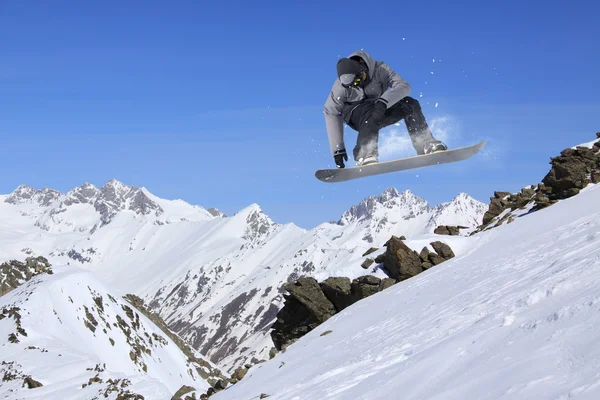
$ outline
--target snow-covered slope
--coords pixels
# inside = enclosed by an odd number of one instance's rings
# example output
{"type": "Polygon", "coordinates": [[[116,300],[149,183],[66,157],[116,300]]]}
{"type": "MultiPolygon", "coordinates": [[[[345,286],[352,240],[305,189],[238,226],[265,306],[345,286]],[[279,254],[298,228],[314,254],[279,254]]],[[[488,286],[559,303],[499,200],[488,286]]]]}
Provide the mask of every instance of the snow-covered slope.
{"type": "Polygon", "coordinates": [[[0,337],[4,341],[0,346],[0,373],[6,378],[0,387],[0,397],[25,399],[82,399],[101,398],[108,392],[112,400],[120,393],[131,393],[143,395],[145,399],[168,399],[185,384],[204,392],[209,386],[201,377],[197,369],[202,367],[189,361],[187,356],[157,327],[128,303],[111,295],[105,286],[89,272],[73,267],[58,267],[52,275],[44,274],[37,276],[0,298],[0,337]],[[44,385],[31,391],[23,384],[26,379],[44,385]]]}
{"type": "Polygon", "coordinates": [[[253,367],[242,381],[213,397],[217,400],[258,398],[263,393],[274,399],[519,399],[600,399],[600,207],[600,185],[590,185],[578,195],[494,229],[469,238],[471,248],[451,260],[348,307],[322,324],[270,361],[253,367]]]}
{"type": "MultiPolygon", "coordinates": [[[[300,274],[357,276],[365,273],[362,254],[371,247],[380,247],[393,235],[407,237],[422,249],[419,235],[430,235],[436,225],[476,226],[480,223],[485,209],[483,204],[462,193],[448,203],[432,207],[423,199],[408,191],[401,193],[392,188],[377,196],[369,197],[343,214],[337,223],[324,223],[308,231],[291,224],[281,225],[271,220],[255,203],[228,217],[215,210],[209,210],[180,201],[161,200],[144,189],[138,189],[110,180],[101,190],[88,183],[63,194],[48,189],[41,191],[23,187],[0,200],[0,216],[6,223],[0,230],[0,261],[30,255],[44,255],[54,264],[70,264],[84,267],[115,289],[118,296],[131,293],[139,296],[165,319],[174,330],[213,361],[228,370],[251,357],[266,358],[272,345],[269,331],[283,300],[279,289],[282,283],[300,274]]],[[[465,237],[448,239],[461,242],[465,237]]]]}

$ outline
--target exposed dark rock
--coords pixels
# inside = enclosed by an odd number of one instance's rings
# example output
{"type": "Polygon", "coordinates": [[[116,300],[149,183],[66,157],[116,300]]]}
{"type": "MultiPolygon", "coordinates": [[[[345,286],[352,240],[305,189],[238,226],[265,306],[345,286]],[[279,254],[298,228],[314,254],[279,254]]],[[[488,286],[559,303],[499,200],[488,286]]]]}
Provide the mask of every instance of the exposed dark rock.
{"type": "Polygon", "coordinates": [[[600,170],[600,157],[597,153],[597,149],[591,149],[579,146],[575,149],[566,149],[562,151],[560,156],[552,158],[550,163],[552,167],[549,173],[543,178],[542,182],[547,186],[551,187],[552,191],[549,195],[551,199],[562,199],[574,196],[582,189],[591,182],[590,176],[592,172],[600,170]]]}
{"type": "Polygon", "coordinates": [[[374,260],[370,258],[367,258],[361,265],[362,268],[364,269],[368,269],[374,262],[374,260]]]}
{"type": "Polygon", "coordinates": [[[439,256],[437,253],[431,252],[428,255],[428,262],[434,266],[442,263],[445,261],[443,257],[439,256]]]}
{"type": "Polygon", "coordinates": [[[310,313],[314,316],[316,320],[320,323],[324,322],[336,313],[335,307],[326,297],[323,293],[318,282],[314,278],[306,277],[301,277],[294,283],[285,285],[286,290],[308,309],[310,313]]]}
{"type": "Polygon", "coordinates": [[[378,248],[372,247],[366,251],[362,256],[364,257],[378,250],[378,248]]]}
{"type": "Polygon", "coordinates": [[[394,236],[387,242],[387,248],[385,253],[384,264],[385,269],[389,272],[389,276],[399,281],[409,278],[416,275],[422,271],[421,262],[418,253],[406,246],[402,240],[394,236]]]}
{"type": "Polygon", "coordinates": [[[171,400],[181,400],[181,399],[185,394],[196,390],[195,388],[188,386],[184,385],[172,396],[171,400]]]}
{"type": "Polygon", "coordinates": [[[196,370],[200,376],[210,384],[214,384],[219,379],[225,378],[221,371],[215,368],[205,360],[197,357],[195,351],[188,345],[175,333],[171,330],[159,315],[150,311],[145,305],[142,299],[132,294],[129,294],[123,297],[135,308],[154,323],[158,327],[168,336],[187,357],[189,362],[196,366],[196,370]]]}
{"type": "Polygon", "coordinates": [[[11,291],[25,282],[33,278],[33,277],[44,273],[49,274],[53,274],[50,264],[46,258],[40,256],[38,257],[29,257],[23,262],[14,260],[0,264],[0,296],[1,296],[11,291]]]}
{"type": "Polygon", "coordinates": [[[28,389],[32,389],[42,387],[43,385],[39,382],[35,380],[30,377],[26,377],[24,380],[24,384],[26,385],[28,389]]]}
{"type": "Polygon", "coordinates": [[[495,192],[491,198],[489,207],[483,218],[482,224],[473,234],[492,227],[498,226],[505,222],[511,223],[515,217],[511,213],[518,209],[524,209],[529,206],[532,212],[548,207],[559,200],[575,196],[586,186],[590,183],[600,183],[600,142],[596,142],[591,149],[581,146],[564,149],[559,156],[551,158],[551,169],[537,186],[526,187],[514,195],[508,192],[495,192]],[[499,219],[501,213],[506,213],[499,219]]]}
{"type": "Polygon", "coordinates": [[[371,296],[379,291],[381,281],[380,278],[373,276],[367,276],[369,275],[357,278],[352,281],[352,291],[353,297],[359,300],[371,296]]]}
{"type": "Polygon", "coordinates": [[[349,278],[343,277],[331,277],[322,282],[320,285],[323,292],[329,301],[334,304],[337,312],[341,311],[353,303],[354,301],[351,290],[351,282],[349,278]]]}
{"type": "Polygon", "coordinates": [[[385,253],[383,253],[379,255],[375,258],[375,263],[379,264],[384,262],[385,258],[385,253]]]}
{"type": "Polygon", "coordinates": [[[453,226],[443,225],[435,228],[434,231],[435,234],[456,236],[460,234],[460,229],[464,229],[467,227],[459,226],[453,226]]]}
{"type": "Polygon", "coordinates": [[[434,248],[435,252],[445,260],[455,257],[455,255],[451,248],[446,244],[439,241],[434,242],[430,243],[433,248],[434,248]]]}
{"type": "Polygon", "coordinates": [[[239,381],[243,379],[247,373],[249,368],[244,366],[243,367],[239,367],[234,371],[232,375],[231,374],[232,379],[239,381]]]}
{"type": "Polygon", "coordinates": [[[419,256],[422,262],[428,262],[429,259],[428,256],[430,252],[428,248],[427,247],[423,247],[423,248],[419,254],[419,256]]]}
{"type": "Polygon", "coordinates": [[[397,281],[391,278],[383,278],[380,283],[379,287],[379,291],[382,291],[394,285],[397,281]]]}

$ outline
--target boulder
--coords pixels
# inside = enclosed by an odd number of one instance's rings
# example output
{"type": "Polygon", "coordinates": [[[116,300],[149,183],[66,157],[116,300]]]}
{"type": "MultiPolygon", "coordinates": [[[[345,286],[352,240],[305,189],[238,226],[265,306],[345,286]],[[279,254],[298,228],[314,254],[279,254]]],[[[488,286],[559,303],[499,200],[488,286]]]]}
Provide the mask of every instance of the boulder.
{"type": "Polygon", "coordinates": [[[351,283],[351,279],[344,277],[330,277],[321,283],[320,286],[324,294],[330,302],[334,305],[337,312],[341,311],[353,303],[354,301],[352,294],[351,283]]]}
{"type": "Polygon", "coordinates": [[[400,281],[414,276],[423,271],[418,253],[411,249],[400,239],[394,236],[388,241],[384,261],[384,266],[390,277],[400,281]]]}

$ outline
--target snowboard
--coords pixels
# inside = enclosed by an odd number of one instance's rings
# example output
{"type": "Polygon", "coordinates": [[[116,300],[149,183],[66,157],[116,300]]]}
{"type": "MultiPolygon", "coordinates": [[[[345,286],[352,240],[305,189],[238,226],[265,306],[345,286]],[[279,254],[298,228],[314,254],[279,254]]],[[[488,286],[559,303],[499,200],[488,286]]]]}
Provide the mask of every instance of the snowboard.
{"type": "Polygon", "coordinates": [[[478,153],[485,146],[486,141],[484,141],[470,146],[436,152],[431,154],[421,155],[360,166],[342,168],[322,169],[315,171],[316,178],[324,182],[332,183],[353,180],[371,176],[441,164],[462,161],[467,159],[478,153]]]}

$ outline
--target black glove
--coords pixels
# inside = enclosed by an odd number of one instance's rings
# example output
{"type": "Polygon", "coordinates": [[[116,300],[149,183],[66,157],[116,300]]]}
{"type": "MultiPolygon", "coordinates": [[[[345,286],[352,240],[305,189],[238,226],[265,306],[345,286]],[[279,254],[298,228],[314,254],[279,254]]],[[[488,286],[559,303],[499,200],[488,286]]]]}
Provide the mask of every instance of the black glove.
{"type": "Polygon", "coordinates": [[[387,106],[383,101],[379,100],[377,100],[374,105],[372,110],[371,119],[375,124],[380,125],[383,121],[384,116],[386,109],[387,111],[387,106]]]}
{"type": "Polygon", "coordinates": [[[348,157],[345,148],[344,150],[340,150],[335,152],[334,155],[334,159],[337,167],[340,168],[345,168],[345,166],[343,160],[344,160],[348,161],[348,157]]]}

